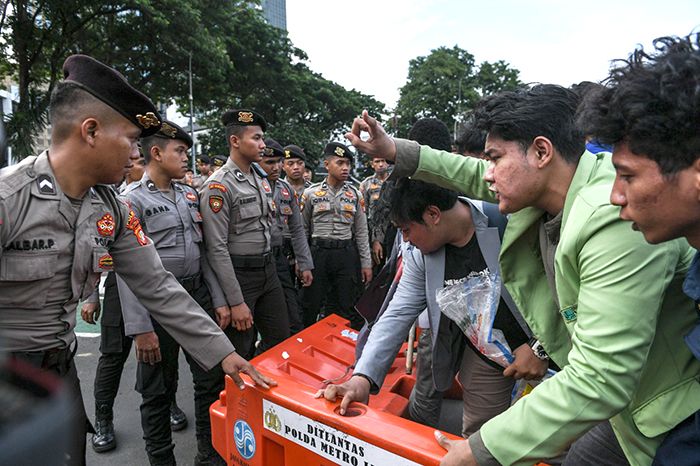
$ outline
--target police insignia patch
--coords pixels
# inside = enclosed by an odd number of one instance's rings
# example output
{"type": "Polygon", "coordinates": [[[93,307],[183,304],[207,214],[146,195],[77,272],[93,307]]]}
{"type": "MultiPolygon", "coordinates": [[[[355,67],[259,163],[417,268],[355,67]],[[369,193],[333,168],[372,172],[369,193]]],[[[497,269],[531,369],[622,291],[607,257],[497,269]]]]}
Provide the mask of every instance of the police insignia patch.
{"type": "Polygon", "coordinates": [[[226,192],[227,190],[228,189],[224,186],[218,183],[213,183],[209,184],[209,189],[217,189],[223,192],[226,192]]]}
{"type": "Polygon", "coordinates": [[[194,193],[188,192],[186,195],[187,199],[194,201],[196,201],[198,200],[196,195],[194,193]]]}
{"type": "Polygon", "coordinates": [[[289,196],[289,193],[287,189],[286,188],[282,188],[282,196],[286,198],[290,197],[289,196]]]}
{"type": "Polygon", "coordinates": [[[202,218],[200,212],[197,212],[197,219],[200,221],[202,221],[202,218]]]}
{"type": "Polygon", "coordinates": [[[372,199],[377,200],[375,199],[379,199],[379,195],[380,194],[376,193],[372,196],[372,199]]]}
{"type": "Polygon", "coordinates": [[[145,116],[140,114],[136,116],[138,122],[145,130],[152,126],[156,126],[160,124],[160,122],[153,112],[147,112],[145,116]]]}
{"type": "Polygon", "coordinates": [[[344,214],[347,219],[353,218],[352,217],[352,213],[349,212],[345,212],[344,214]]]}
{"type": "Polygon", "coordinates": [[[318,208],[319,211],[326,210],[326,206],[322,204],[320,204],[319,203],[318,208]]]}
{"type": "Polygon", "coordinates": [[[291,213],[291,208],[289,206],[285,206],[283,210],[284,213],[287,214],[291,213]]]}
{"type": "Polygon", "coordinates": [[[138,218],[134,214],[133,210],[130,209],[128,217],[127,222],[126,228],[133,231],[136,237],[139,244],[143,246],[147,244],[147,239],[143,231],[138,218]]]}
{"type": "Polygon", "coordinates": [[[349,190],[345,192],[345,195],[349,198],[353,198],[354,196],[353,192],[349,190]]]}
{"type": "Polygon", "coordinates": [[[213,212],[218,213],[221,209],[223,206],[223,198],[219,196],[210,196],[209,199],[209,203],[210,207],[213,212]]]}
{"type": "Polygon", "coordinates": [[[252,112],[239,112],[238,121],[242,122],[247,123],[253,122],[253,116],[252,112]]]}
{"type": "Polygon", "coordinates": [[[371,184],[370,187],[370,189],[375,189],[379,188],[379,186],[375,184],[371,184]]]}
{"type": "Polygon", "coordinates": [[[335,151],[334,151],[337,155],[342,157],[345,153],[345,151],[340,147],[336,147],[335,151]]]}
{"type": "Polygon", "coordinates": [[[328,192],[324,190],[320,190],[320,191],[315,192],[315,195],[319,197],[323,196],[328,192]]]}
{"type": "Polygon", "coordinates": [[[99,260],[99,267],[100,269],[111,270],[113,269],[113,259],[111,255],[107,254],[108,255],[102,256],[99,260]]]}
{"type": "Polygon", "coordinates": [[[164,122],[163,121],[161,128],[161,132],[171,138],[175,138],[177,131],[177,129],[171,126],[164,122]]]}
{"type": "Polygon", "coordinates": [[[55,194],[55,190],[52,179],[49,175],[43,174],[37,178],[39,190],[42,194],[55,194]]]}
{"type": "Polygon", "coordinates": [[[238,181],[244,181],[246,178],[244,174],[239,170],[235,170],[234,174],[238,181]]]}
{"type": "Polygon", "coordinates": [[[269,186],[265,180],[263,180],[262,183],[262,185],[264,189],[266,192],[270,192],[271,190],[269,186]]]}
{"type": "Polygon", "coordinates": [[[109,214],[105,214],[97,223],[98,233],[103,236],[112,236],[114,232],[115,224],[113,217],[109,214]]]}
{"type": "Polygon", "coordinates": [[[352,205],[344,205],[344,210],[348,211],[352,211],[353,209],[352,205]]]}
{"type": "Polygon", "coordinates": [[[149,191],[157,191],[158,189],[155,184],[152,180],[148,180],[146,183],[146,186],[149,191]]]}

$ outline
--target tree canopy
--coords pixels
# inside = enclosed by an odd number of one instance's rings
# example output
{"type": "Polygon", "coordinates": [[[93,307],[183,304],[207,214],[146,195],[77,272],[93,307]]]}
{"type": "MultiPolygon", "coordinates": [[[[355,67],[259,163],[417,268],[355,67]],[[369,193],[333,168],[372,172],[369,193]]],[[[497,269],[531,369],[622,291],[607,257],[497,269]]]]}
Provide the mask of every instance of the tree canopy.
{"type": "Polygon", "coordinates": [[[503,60],[492,63],[486,61],[477,66],[473,55],[455,45],[453,48],[439,47],[426,56],[420,56],[410,61],[407,82],[400,90],[400,96],[396,109],[396,118],[391,120],[388,125],[399,137],[406,137],[411,126],[420,118],[439,118],[452,130],[456,121],[460,120],[462,115],[472,109],[481,98],[487,95],[516,88],[522,84],[519,79],[519,71],[510,67],[503,60]]]}

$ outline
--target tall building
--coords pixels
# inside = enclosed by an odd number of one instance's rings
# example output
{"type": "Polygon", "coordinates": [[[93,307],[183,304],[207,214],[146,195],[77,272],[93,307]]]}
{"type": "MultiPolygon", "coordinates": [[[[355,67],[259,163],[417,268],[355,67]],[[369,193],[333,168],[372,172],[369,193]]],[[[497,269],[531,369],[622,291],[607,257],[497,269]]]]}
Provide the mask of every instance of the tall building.
{"type": "Polygon", "coordinates": [[[262,0],[261,4],[263,11],[265,17],[270,24],[281,29],[286,30],[286,0],[262,0]]]}

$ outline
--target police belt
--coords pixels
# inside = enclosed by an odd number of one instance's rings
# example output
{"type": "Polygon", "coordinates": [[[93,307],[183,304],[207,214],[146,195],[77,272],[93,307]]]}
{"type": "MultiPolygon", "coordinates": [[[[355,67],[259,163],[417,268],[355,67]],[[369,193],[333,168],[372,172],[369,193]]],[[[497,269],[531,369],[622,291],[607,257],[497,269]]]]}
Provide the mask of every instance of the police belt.
{"type": "Polygon", "coordinates": [[[190,294],[197,290],[203,283],[203,277],[201,271],[195,273],[195,274],[183,277],[178,279],[178,281],[185,290],[190,294]]]}
{"type": "Polygon", "coordinates": [[[349,247],[354,246],[354,240],[350,239],[344,240],[329,240],[317,238],[311,238],[310,246],[316,246],[320,248],[331,249],[336,249],[345,248],[349,247]]]}
{"type": "Polygon", "coordinates": [[[272,251],[271,250],[259,255],[231,255],[232,264],[235,269],[248,269],[263,268],[272,263],[273,257],[272,251]]]}
{"type": "Polygon", "coordinates": [[[36,367],[46,370],[58,369],[60,373],[66,372],[77,350],[77,339],[73,345],[74,347],[55,348],[43,351],[29,352],[14,352],[10,354],[17,359],[24,361],[36,367]]]}

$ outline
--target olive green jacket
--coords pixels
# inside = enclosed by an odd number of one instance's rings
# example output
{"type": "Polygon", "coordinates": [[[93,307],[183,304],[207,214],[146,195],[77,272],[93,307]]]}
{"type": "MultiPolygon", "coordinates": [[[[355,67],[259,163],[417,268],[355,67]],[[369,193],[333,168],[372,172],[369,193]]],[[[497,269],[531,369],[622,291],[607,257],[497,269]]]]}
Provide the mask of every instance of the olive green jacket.
{"type": "MultiPolygon", "coordinates": [[[[541,257],[538,232],[543,211],[528,207],[511,215],[503,240],[500,261],[504,283],[527,322],[550,356],[563,370],[508,410],[485,424],[479,434],[488,451],[502,464],[530,465],[543,458],[553,457],[599,422],[610,419],[619,441],[630,463],[634,465],[651,465],[656,450],[668,431],[700,408],[700,363],[690,352],[682,339],[696,321],[694,304],[682,291],[681,286],[694,252],[684,239],[656,245],[649,245],[640,233],[633,231],[630,223],[619,219],[619,208],[610,204],[610,194],[615,175],[609,154],[594,155],[586,151],[581,158],[565,200],[560,240],[555,257],[556,287],[561,309],[557,308],[547,281],[541,257]]],[[[488,162],[436,151],[397,139],[397,166],[393,177],[415,173],[412,177],[458,190],[470,197],[494,200],[483,178],[488,162]]]]}

